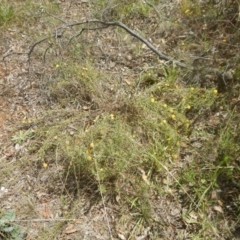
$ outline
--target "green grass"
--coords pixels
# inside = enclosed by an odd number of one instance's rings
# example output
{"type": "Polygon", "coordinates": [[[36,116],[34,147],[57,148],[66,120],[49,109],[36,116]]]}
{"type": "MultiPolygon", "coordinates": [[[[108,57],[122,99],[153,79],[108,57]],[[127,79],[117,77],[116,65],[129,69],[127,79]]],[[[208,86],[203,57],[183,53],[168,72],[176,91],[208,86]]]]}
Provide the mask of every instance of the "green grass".
{"type": "MultiPolygon", "coordinates": [[[[70,110],[66,105],[74,99],[79,103],[84,103],[84,94],[92,95],[90,99],[100,99],[99,92],[99,79],[104,76],[92,67],[89,61],[87,66],[78,66],[73,63],[65,66],[60,63],[57,69],[60,78],[54,84],[54,90],[49,83],[50,91],[54,96],[56,103],[64,104],[65,109],[51,111],[44,117],[46,125],[36,131],[36,137],[41,143],[37,152],[42,162],[51,165],[55,160],[48,156],[54,156],[56,152],[60,155],[65,170],[64,179],[68,189],[79,194],[83,194],[84,190],[97,192],[96,199],[100,198],[101,194],[108,195],[114,198],[121,195],[121,203],[125,205],[140,218],[146,222],[152,221],[149,212],[151,205],[150,201],[152,189],[162,193],[162,186],[158,184],[162,176],[170,174],[167,170],[179,162],[182,149],[181,145],[186,142],[190,133],[194,131],[191,127],[191,117],[196,114],[200,114],[214,105],[218,95],[216,89],[203,89],[176,82],[177,69],[169,68],[162,81],[152,81],[150,86],[139,85],[139,80],[144,82],[155,72],[148,73],[136,82],[137,93],[130,99],[124,99],[125,93],[119,97],[120,104],[106,108],[86,109],[90,111],[76,110],[70,110]],[[74,91],[69,90],[74,86],[74,91]]],[[[184,192],[186,185],[191,184],[191,198],[186,199],[199,210],[204,211],[203,206],[207,195],[216,181],[212,175],[201,170],[202,166],[213,167],[212,163],[203,162],[201,166],[195,165],[194,161],[198,164],[199,159],[193,160],[192,167],[185,166],[174,179],[177,188],[184,192]]],[[[209,144],[210,134],[204,130],[196,130],[195,136],[209,144]]],[[[114,102],[115,94],[106,96],[109,102],[114,102]]],[[[105,78],[105,81],[113,80],[105,78]]],[[[110,94],[105,92],[101,94],[110,94]]]]}
{"type": "Polygon", "coordinates": [[[12,19],[13,19],[15,15],[15,11],[13,6],[10,4],[4,3],[4,1],[2,5],[1,3],[0,10],[0,26],[3,26],[4,25],[12,19]]]}
{"type": "Polygon", "coordinates": [[[27,131],[20,131],[16,133],[16,134],[12,136],[11,140],[16,144],[16,143],[21,144],[26,141],[26,140],[31,138],[33,136],[34,132],[33,130],[29,130],[27,131]]]}
{"type": "Polygon", "coordinates": [[[110,6],[108,2],[108,1],[103,0],[99,0],[95,2],[93,9],[97,18],[101,18],[103,17],[109,21],[114,20],[118,21],[120,20],[124,22],[124,21],[129,20],[135,18],[144,18],[148,17],[151,10],[151,7],[142,1],[129,1],[125,0],[120,2],[118,1],[113,1],[110,6]]]}
{"type": "MultiPolygon", "coordinates": [[[[168,188],[163,188],[159,183],[163,175],[172,178],[170,169],[180,161],[187,144],[190,148],[189,163],[177,170],[178,174],[173,179],[173,184],[170,189],[175,188],[182,193],[184,201],[192,207],[188,210],[196,211],[197,220],[196,224],[202,231],[192,239],[203,239],[207,236],[203,231],[212,231],[216,224],[206,217],[201,220],[200,216],[205,215],[213,203],[210,198],[212,190],[217,187],[218,169],[229,171],[230,163],[216,163],[218,156],[217,149],[213,150],[216,145],[226,153],[223,158],[226,162],[231,154],[232,138],[231,133],[228,128],[222,129],[218,139],[213,141],[214,132],[207,128],[202,127],[196,128],[191,126],[192,118],[203,115],[214,107],[219,96],[217,90],[213,88],[206,89],[187,85],[182,82],[177,82],[178,70],[174,68],[164,69],[164,78],[158,82],[154,70],[142,75],[140,79],[136,80],[136,91],[131,99],[124,99],[125,93],[118,97],[121,103],[116,106],[106,107],[107,101],[103,102],[95,108],[86,107],[86,111],[69,110],[69,103],[74,102],[91,105],[93,100],[98,102],[102,101],[99,91],[99,79],[103,78],[107,82],[113,80],[100,73],[87,60],[87,65],[80,66],[73,63],[65,66],[60,63],[56,70],[61,77],[54,84],[54,89],[49,84],[50,92],[54,95],[55,101],[65,108],[58,113],[58,110],[50,111],[47,115],[51,123],[37,130],[36,136],[40,137],[41,144],[37,151],[42,163],[53,164],[55,160],[48,156],[54,156],[56,152],[61,156],[61,164],[65,170],[63,178],[68,190],[80,195],[90,191],[96,193],[95,200],[100,199],[102,195],[115,199],[119,197],[124,208],[133,213],[139,221],[147,223],[154,221],[149,214],[152,205],[151,198],[153,190],[166,195],[170,194],[168,188]],[[200,144],[200,148],[191,144],[189,140],[189,135],[200,144]],[[89,95],[89,100],[85,99],[85,94],[89,95]],[[56,121],[51,115],[56,116],[56,121]],[[75,90],[71,90],[73,86],[75,90]]],[[[106,98],[113,103],[115,95],[101,89],[106,98]]]]}

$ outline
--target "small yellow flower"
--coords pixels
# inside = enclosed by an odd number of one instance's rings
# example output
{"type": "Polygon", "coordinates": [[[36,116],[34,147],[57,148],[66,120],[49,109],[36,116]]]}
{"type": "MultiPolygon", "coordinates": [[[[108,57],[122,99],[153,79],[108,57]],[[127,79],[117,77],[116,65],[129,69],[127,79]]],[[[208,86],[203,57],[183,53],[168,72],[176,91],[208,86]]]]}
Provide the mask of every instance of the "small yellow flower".
{"type": "Polygon", "coordinates": [[[225,39],[223,39],[222,42],[224,42],[224,43],[228,41],[225,39]]]}
{"type": "Polygon", "coordinates": [[[215,88],[213,91],[214,94],[217,94],[218,92],[217,88],[216,90],[215,88]]]}
{"type": "Polygon", "coordinates": [[[48,166],[48,164],[44,162],[43,164],[43,168],[47,168],[48,166]]]}
{"type": "Polygon", "coordinates": [[[91,155],[90,157],[89,155],[87,158],[88,161],[91,161],[92,159],[91,155]]]}
{"type": "Polygon", "coordinates": [[[28,122],[29,124],[32,123],[31,119],[29,119],[28,122]]]}
{"type": "Polygon", "coordinates": [[[55,67],[58,68],[61,66],[58,64],[57,63],[55,67]]]}
{"type": "Polygon", "coordinates": [[[184,98],[182,98],[182,101],[185,102],[187,100],[184,98]]]}
{"type": "Polygon", "coordinates": [[[174,112],[172,108],[171,107],[169,111],[172,113],[174,112]]]}
{"type": "Polygon", "coordinates": [[[206,180],[204,179],[199,180],[201,181],[201,183],[205,184],[206,182],[206,180]]]}
{"type": "Polygon", "coordinates": [[[54,136],[55,141],[57,138],[58,140],[58,136],[54,136]]]}
{"type": "Polygon", "coordinates": [[[191,109],[191,106],[189,105],[185,108],[190,109],[191,109]]]}
{"type": "Polygon", "coordinates": [[[181,42],[181,45],[184,46],[186,44],[183,42],[181,42]]]}
{"type": "Polygon", "coordinates": [[[90,148],[94,148],[94,143],[92,141],[90,144],[90,148]]]}
{"type": "Polygon", "coordinates": [[[194,87],[191,87],[190,90],[193,91],[194,89],[194,87]]]}
{"type": "Polygon", "coordinates": [[[22,120],[22,124],[25,124],[27,122],[24,120],[22,120]]]}
{"type": "Polygon", "coordinates": [[[175,119],[176,117],[173,113],[171,116],[172,119],[175,119]]]}
{"type": "Polygon", "coordinates": [[[151,98],[151,102],[154,103],[155,101],[155,99],[153,98],[151,98]]]}
{"type": "Polygon", "coordinates": [[[168,87],[169,85],[169,83],[165,83],[165,86],[168,87]]]}
{"type": "Polygon", "coordinates": [[[111,121],[112,119],[113,121],[115,117],[114,114],[110,114],[111,121]]]}
{"type": "Polygon", "coordinates": [[[205,98],[205,95],[203,94],[200,96],[203,98],[205,98]]]}
{"type": "Polygon", "coordinates": [[[176,154],[174,154],[172,155],[173,159],[177,159],[178,157],[178,155],[176,154]]]}
{"type": "Polygon", "coordinates": [[[163,120],[162,123],[166,124],[168,122],[165,120],[163,120]]]}
{"type": "Polygon", "coordinates": [[[166,108],[167,106],[167,104],[163,104],[163,107],[166,108]]]}
{"type": "Polygon", "coordinates": [[[88,154],[92,153],[91,152],[91,149],[87,149],[86,152],[88,154]]]}
{"type": "Polygon", "coordinates": [[[186,9],[185,12],[185,14],[188,14],[190,11],[190,9],[186,9]]]}

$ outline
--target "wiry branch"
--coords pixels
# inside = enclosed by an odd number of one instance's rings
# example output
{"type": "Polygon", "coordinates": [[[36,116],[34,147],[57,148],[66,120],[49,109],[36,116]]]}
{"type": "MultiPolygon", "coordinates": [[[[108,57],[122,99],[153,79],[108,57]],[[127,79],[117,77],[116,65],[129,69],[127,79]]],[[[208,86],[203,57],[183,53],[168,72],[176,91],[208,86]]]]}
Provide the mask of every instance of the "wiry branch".
{"type": "Polygon", "coordinates": [[[36,42],[30,47],[29,51],[25,52],[12,52],[4,56],[3,56],[2,60],[5,61],[5,59],[11,55],[15,54],[16,55],[24,55],[24,54],[28,56],[28,61],[30,61],[30,58],[31,54],[36,46],[40,44],[50,38],[48,37],[46,37],[36,42]]]}
{"type": "MultiPolygon", "coordinates": [[[[127,32],[134,37],[138,39],[142,42],[152,51],[161,59],[174,63],[179,66],[182,67],[187,68],[189,67],[185,64],[166,55],[161,52],[150,43],[147,39],[143,37],[133,30],[121,22],[115,21],[117,22],[111,21],[104,21],[96,19],[89,19],[91,20],[87,20],[79,22],[70,23],[66,23],[62,26],[56,29],[56,33],[51,35],[51,37],[56,38],[58,38],[62,37],[64,33],[67,28],[73,28],[71,27],[87,24],[91,24],[95,23],[98,24],[102,24],[103,26],[91,28],[90,27],[86,27],[80,30],[79,32],[72,36],[68,42],[68,45],[72,40],[72,39],[77,37],[81,35],[85,30],[93,30],[100,29],[112,26],[116,26],[121,28],[125,30],[127,32]]],[[[40,44],[50,38],[50,37],[46,37],[42,39],[33,44],[30,48],[28,52],[22,53],[18,53],[14,52],[4,56],[3,60],[7,57],[12,54],[27,54],[28,58],[28,62],[29,61],[31,54],[36,46],[40,44]]]]}
{"type": "Polygon", "coordinates": [[[68,46],[70,44],[73,39],[78,37],[86,30],[96,30],[105,28],[108,26],[104,26],[102,27],[88,28],[82,28],[81,30],[71,37],[67,44],[68,46]]]}
{"type": "Polygon", "coordinates": [[[67,24],[60,28],[62,28],[71,27],[84,24],[94,23],[98,23],[102,24],[106,26],[117,26],[123,29],[131,35],[138,39],[142,42],[150,49],[156,54],[160,57],[159,58],[164,60],[172,62],[182,67],[187,68],[186,64],[185,64],[170,57],[169,57],[156,49],[151,43],[147,40],[131,29],[121,22],[108,22],[96,19],[91,19],[93,20],[87,20],[80,22],[71,23],[67,24]]]}

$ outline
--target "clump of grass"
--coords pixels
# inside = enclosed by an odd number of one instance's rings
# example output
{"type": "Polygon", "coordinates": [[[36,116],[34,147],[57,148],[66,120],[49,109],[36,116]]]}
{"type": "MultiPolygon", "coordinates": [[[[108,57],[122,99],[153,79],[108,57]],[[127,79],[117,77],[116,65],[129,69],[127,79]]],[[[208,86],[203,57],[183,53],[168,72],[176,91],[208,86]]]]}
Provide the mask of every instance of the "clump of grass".
{"type": "Polygon", "coordinates": [[[33,136],[34,132],[33,130],[29,130],[27,131],[20,131],[16,133],[16,134],[12,136],[11,140],[16,144],[21,144],[33,136]]]}
{"type": "Polygon", "coordinates": [[[14,17],[15,13],[14,7],[11,5],[6,3],[2,3],[4,4],[1,4],[0,9],[0,26],[3,26],[4,25],[14,17]]]}
{"type": "Polygon", "coordinates": [[[201,4],[197,3],[193,3],[192,1],[188,0],[184,0],[180,1],[180,7],[183,13],[188,16],[192,16],[194,15],[195,17],[201,14],[202,14],[201,8],[201,4]]]}
{"type": "MultiPolygon", "coordinates": [[[[147,17],[151,9],[148,4],[147,4],[142,1],[120,1],[122,2],[115,1],[111,2],[111,6],[110,4],[109,6],[107,1],[98,0],[96,4],[97,4],[99,9],[97,11],[95,16],[100,17],[100,14],[104,13],[104,15],[101,15],[101,17],[103,16],[109,20],[121,20],[126,21],[127,19],[131,19],[134,17],[147,17]]],[[[96,6],[94,9],[95,9],[96,12],[96,6]]]]}
{"type": "Polygon", "coordinates": [[[54,81],[49,82],[47,79],[46,86],[49,90],[50,100],[59,103],[63,107],[65,107],[73,104],[78,107],[85,106],[89,106],[94,103],[92,97],[97,89],[94,89],[93,85],[95,81],[99,79],[104,77],[104,75],[95,69],[93,67],[89,62],[84,65],[79,65],[78,63],[69,61],[68,63],[64,63],[59,62],[55,64],[55,73],[56,77],[55,77],[54,81]]]}
{"type": "MultiPolygon", "coordinates": [[[[122,207],[122,216],[130,212],[134,213],[134,221],[140,221],[143,225],[155,222],[151,214],[153,203],[153,192],[172,196],[174,191],[180,192],[178,197],[186,204],[187,211],[185,221],[192,221],[191,212],[195,211],[198,220],[193,223],[200,229],[208,231],[215,224],[209,219],[200,220],[200,216],[212,207],[212,201],[208,199],[211,192],[216,186],[219,172],[215,162],[218,156],[217,150],[212,151],[215,145],[224,147],[223,141],[229,142],[226,134],[222,135],[222,144],[214,139],[214,132],[208,128],[202,127],[195,128],[193,120],[196,116],[204,114],[216,106],[216,99],[220,96],[215,88],[202,88],[198,86],[190,86],[180,80],[178,70],[174,67],[147,70],[143,72],[140,78],[135,80],[136,85],[130,98],[126,98],[126,93],[119,90],[113,76],[107,75],[99,72],[91,61],[80,64],[68,59],[68,63],[54,62],[54,80],[45,83],[55,107],[47,112],[39,122],[38,127],[35,131],[33,147],[39,161],[39,167],[46,169],[56,164],[64,171],[61,177],[65,185],[66,192],[79,196],[85,194],[92,194],[94,201],[100,200],[102,196],[107,196],[112,199],[116,199],[122,207]],[[168,187],[161,183],[168,177],[171,183],[168,187]],[[191,141],[195,141],[200,144],[200,148],[194,145],[191,141]],[[168,170],[177,167],[174,175],[168,170]]],[[[204,233],[197,235],[202,237],[204,233]]],[[[132,221],[129,217],[128,221],[132,221]]]]}
{"type": "MultiPolygon", "coordinates": [[[[149,182],[153,181],[158,174],[163,171],[162,163],[168,164],[177,160],[181,149],[181,141],[188,132],[190,125],[187,114],[190,110],[201,111],[202,108],[210,107],[217,95],[212,88],[207,90],[198,88],[177,86],[173,81],[176,74],[174,70],[169,69],[165,80],[160,83],[153,82],[151,87],[143,90],[142,95],[134,95],[134,101],[126,100],[116,108],[104,109],[97,109],[98,114],[89,115],[88,120],[83,127],[76,119],[76,115],[67,119],[61,119],[55,127],[50,127],[44,137],[42,146],[40,149],[41,157],[44,158],[49,149],[57,149],[63,155],[66,172],[66,179],[74,177],[77,183],[80,179],[83,181],[83,177],[89,181],[95,182],[95,186],[99,184],[106,194],[109,193],[122,194],[117,186],[118,182],[131,181],[135,178],[142,182],[135,188],[136,192],[141,191],[146,182],[141,176],[141,172],[138,168],[143,170],[149,175],[149,182]],[[64,129],[72,122],[76,122],[74,126],[77,132],[72,135],[66,134],[64,129]],[[150,152],[154,158],[148,156],[150,152]],[[202,98],[203,93],[207,96],[202,98]],[[159,162],[161,158],[163,162],[159,162]]],[[[85,84],[84,90],[89,89],[88,91],[94,96],[97,92],[98,85],[96,79],[100,76],[93,68],[89,71],[90,66],[78,68],[78,66],[62,67],[60,63],[57,67],[63,71],[61,74],[65,80],[60,80],[54,85],[57,86],[54,91],[64,85],[63,90],[66,91],[68,85],[74,84],[69,79],[75,77],[75,84],[79,81],[85,84]]],[[[70,93],[65,99],[70,102],[71,97],[76,98],[76,95],[70,93]]],[[[81,113],[78,117],[84,119],[88,115],[81,113]]],[[[58,99],[63,98],[62,94],[58,99]]],[[[135,191],[132,191],[133,196],[135,191]]]]}

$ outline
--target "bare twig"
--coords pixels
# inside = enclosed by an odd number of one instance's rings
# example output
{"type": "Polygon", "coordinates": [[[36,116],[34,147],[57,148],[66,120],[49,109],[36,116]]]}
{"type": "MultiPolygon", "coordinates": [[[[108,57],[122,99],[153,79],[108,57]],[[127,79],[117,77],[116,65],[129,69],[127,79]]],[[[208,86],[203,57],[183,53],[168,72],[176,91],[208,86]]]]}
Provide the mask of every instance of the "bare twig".
{"type": "MultiPolygon", "coordinates": [[[[71,37],[68,43],[69,44],[72,40],[73,38],[77,37],[83,33],[83,31],[88,30],[94,30],[102,28],[111,26],[115,26],[119,27],[123,29],[127,32],[134,37],[138,39],[142,42],[152,51],[161,59],[174,63],[180,67],[189,68],[187,65],[164,54],[158,50],[145,38],[121,22],[115,21],[117,22],[111,21],[104,21],[96,19],[92,19],[88,20],[85,20],[80,22],[68,23],[67,23],[60,27],[56,29],[56,33],[51,36],[52,37],[62,37],[66,29],[69,28],[76,26],[87,24],[94,23],[102,24],[105,27],[89,28],[89,27],[81,29],[78,33],[71,37]]],[[[36,46],[40,44],[50,38],[51,37],[46,37],[36,42],[31,46],[29,51],[24,53],[16,53],[14,52],[7,55],[3,57],[3,60],[10,55],[15,54],[27,54],[29,63],[31,54],[36,46]]]]}
{"type": "Polygon", "coordinates": [[[70,44],[73,39],[78,37],[86,30],[96,30],[105,28],[108,26],[103,26],[103,27],[89,28],[83,28],[77,33],[71,37],[67,44],[68,46],[70,44]]]}
{"type": "Polygon", "coordinates": [[[15,55],[13,54],[18,55],[26,55],[29,53],[25,52],[11,52],[7,54],[2,57],[2,61],[5,62],[5,59],[11,55],[15,55]]]}
{"type": "Polygon", "coordinates": [[[92,23],[98,23],[102,24],[106,26],[117,26],[123,29],[131,35],[135,37],[145,44],[148,48],[152,50],[153,52],[159,56],[159,58],[164,60],[169,61],[178,65],[182,67],[187,68],[187,65],[168,56],[159,51],[147,40],[131,29],[121,22],[109,22],[103,21],[96,19],[89,19],[91,20],[86,20],[81,22],[69,23],[59,28],[62,28],[71,27],[80,25],[92,23]]]}
{"type": "Polygon", "coordinates": [[[29,51],[27,53],[29,59],[30,57],[30,56],[36,46],[41,43],[47,40],[49,37],[46,37],[36,42],[31,46],[29,51]]]}
{"type": "Polygon", "coordinates": [[[24,55],[24,54],[28,56],[28,61],[31,61],[29,60],[31,55],[31,54],[36,46],[41,43],[47,40],[48,39],[50,38],[48,37],[46,37],[34,43],[30,48],[28,52],[12,52],[4,56],[3,56],[2,60],[5,61],[5,59],[9,56],[14,54],[17,55],[24,55]]]}

